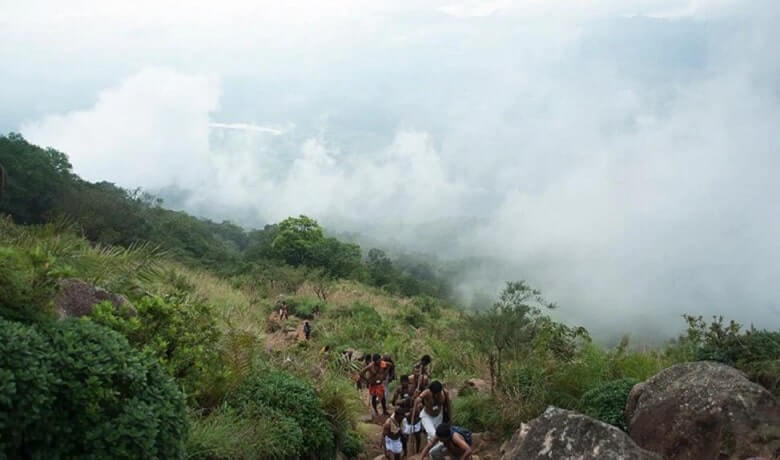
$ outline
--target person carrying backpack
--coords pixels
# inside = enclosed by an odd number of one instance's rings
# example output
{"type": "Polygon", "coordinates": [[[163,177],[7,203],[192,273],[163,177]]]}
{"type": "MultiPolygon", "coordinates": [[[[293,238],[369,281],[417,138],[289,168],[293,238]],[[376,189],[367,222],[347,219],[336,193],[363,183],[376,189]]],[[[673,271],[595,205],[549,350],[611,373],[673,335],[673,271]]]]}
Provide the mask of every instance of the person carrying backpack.
{"type": "Polygon", "coordinates": [[[432,460],[441,460],[448,458],[455,460],[466,460],[471,458],[472,450],[472,437],[470,431],[464,428],[442,423],[436,429],[436,434],[428,443],[422,452],[420,458],[424,460],[428,454],[432,460]]]}

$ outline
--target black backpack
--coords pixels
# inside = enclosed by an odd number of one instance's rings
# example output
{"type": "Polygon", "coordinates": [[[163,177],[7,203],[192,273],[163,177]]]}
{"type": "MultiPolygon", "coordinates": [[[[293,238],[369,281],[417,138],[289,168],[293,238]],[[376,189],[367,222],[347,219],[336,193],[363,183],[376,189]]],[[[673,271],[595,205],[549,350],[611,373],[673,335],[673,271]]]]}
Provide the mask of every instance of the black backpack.
{"type": "Polygon", "coordinates": [[[469,446],[471,446],[473,441],[472,440],[472,436],[471,432],[467,429],[462,427],[456,426],[451,426],[451,431],[453,434],[456,433],[460,434],[464,439],[469,446]]]}

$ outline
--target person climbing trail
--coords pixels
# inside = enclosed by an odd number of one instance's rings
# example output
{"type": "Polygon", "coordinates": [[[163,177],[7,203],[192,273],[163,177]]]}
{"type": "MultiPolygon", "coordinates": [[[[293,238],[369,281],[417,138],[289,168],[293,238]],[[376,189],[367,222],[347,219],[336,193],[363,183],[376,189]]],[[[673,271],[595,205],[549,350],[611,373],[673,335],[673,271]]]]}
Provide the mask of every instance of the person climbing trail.
{"type": "Polygon", "coordinates": [[[415,394],[415,385],[413,380],[407,374],[400,377],[400,384],[393,393],[391,403],[394,407],[403,409],[405,416],[402,426],[403,431],[404,451],[406,455],[407,445],[410,437],[414,435],[415,443],[414,453],[419,452],[421,444],[421,433],[422,429],[419,416],[413,421],[411,420],[415,394]]]}
{"type": "Polygon", "coordinates": [[[413,415],[419,414],[423,427],[426,432],[429,439],[434,438],[436,431],[436,427],[441,424],[452,420],[452,412],[451,401],[448,393],[439,381],[432,381],[427,390],[425,390],[416,398],[413,413],[413,415]]]}
{"type": "Polygon", "coordinates": [[[421,454],[420,458],[424,460],[429,453],[432,460],[441,460],[448,458],[459,460],[466,460],[471,458],[472,449],[471,444],[471,433],[467,430],[460,427],[455,427],[445,423],[436,426],[435,436],[429,439],[428,443],[421,454]]]}
{"type": "Polygon", "coordinates": [[[365,379],[368,383],[370,402],[375,414],[378,414],[377,403],[381,400],[383,415],[389,415],[387,409],[385,393],[384,382],[388,366],[385,362],[381,360],[381,356],[378,353],[373,355],[371,364],[368,365],[361,371],[360,376],[365,379]]]}
{"type": "Polygon", "coordinates": [[[394,412],[392,417],[388,418],[383,425],[382,438],[382,443],[384,448],[385,456],[388,460],[400,460],[404,450],[402,438],[403,435],[401,426],[404,418],[403,409],[397,408],[394,412]]]}
{"type": "Polygon", "coordinates": [[[384,354],[381,360],[387,364],[386,369],[384,382],[385,400],[389,399],[389,386],[391,381],[395,380],[395,365],[392,358],[389,354],[384,354]]]}
{"type": "Polygon", "coordinates": [[[312,328],[309,322],[310,321],[305,321],[303,326],[303,330],[305,337],[306,341],[310,340],[311,332],[312,332],[312,328]]]}
{"type": "Polygon", "coordinates": [[[422,392],[427,386],[427,382],[430,376],[430,367],[432,360],[429,355],[424,355],[418,362],[414,364],[413,369],[413,374],[416,378],[417,384],[417,391],[422,392]]]}

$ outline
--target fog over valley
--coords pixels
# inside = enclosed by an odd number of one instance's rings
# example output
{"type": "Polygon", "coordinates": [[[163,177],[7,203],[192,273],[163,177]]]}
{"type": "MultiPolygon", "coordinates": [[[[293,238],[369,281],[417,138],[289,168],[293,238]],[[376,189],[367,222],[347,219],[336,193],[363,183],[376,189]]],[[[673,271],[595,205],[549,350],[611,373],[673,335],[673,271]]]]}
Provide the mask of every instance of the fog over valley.
{"type": "Polygon", "coordinates": [[[197,3],[185,8],[145,0],[129,3],[75,1],[60,5],[47,2],[0,0],[0,133],[20,132],[28,141],[67,153],[77,174],[90,181],[110,181],[127,188],[140,187],[164,198],[166,206],[217,220],[229,219],[250,229],[302,214],[315,218],[332,233],[392,253],[423,253],[441,265],[458,266],[453,284],[464,305],[497,293],[506,280],[526,279],[560,306],[553,316],[610,338],[626,332],[647,338],[669,338],[684,329],[680,314],[720,315],[759,327],[780,328],[780,214],[778,210],[780,159],[780,3],[771,0],[407,1],[274,2],[233,0],[197,3]]]}

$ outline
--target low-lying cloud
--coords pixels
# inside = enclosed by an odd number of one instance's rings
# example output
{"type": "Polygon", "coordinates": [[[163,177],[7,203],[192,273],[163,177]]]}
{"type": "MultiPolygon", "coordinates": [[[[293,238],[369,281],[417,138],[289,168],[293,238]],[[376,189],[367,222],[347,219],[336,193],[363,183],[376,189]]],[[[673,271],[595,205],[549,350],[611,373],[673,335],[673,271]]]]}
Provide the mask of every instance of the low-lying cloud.
{"type": "Polygon", "coordinates": [[[336,231],[361,232],[372,238],[446,258],[488,256],[496,263],[476,267],[456,285],[465,298],[480,290],[496,291],[506,279],[527,279],[563,306],[557,314],[608,335],[626,331],[651,335],[671,336],[682,326],[681,313],[720,314],[762,327],[780,327],[777,280],[780,273],[780,219],[775,203],[778,194],[780,103],[778,5],[758,1],[753,11],[728,1],[668,2],[596,2],[567,11],[564,3],[440,2],[424,13],[414,9],[371,14],[379,34],[360,27],[361,40],[329,42],[320,54],[272,54],[265,60],[281,67],[252,71],[226,63],[214,73],[191,66],[144,67],[102,90],[91,107],[36,118],[21,125],[21,132],[32,141],[68,152],[78,173],[91,180],[112,180],[124,186],[181,192],[172,204],[204,215],[258,225],[302,213],[315,216],[336,231]]]}

